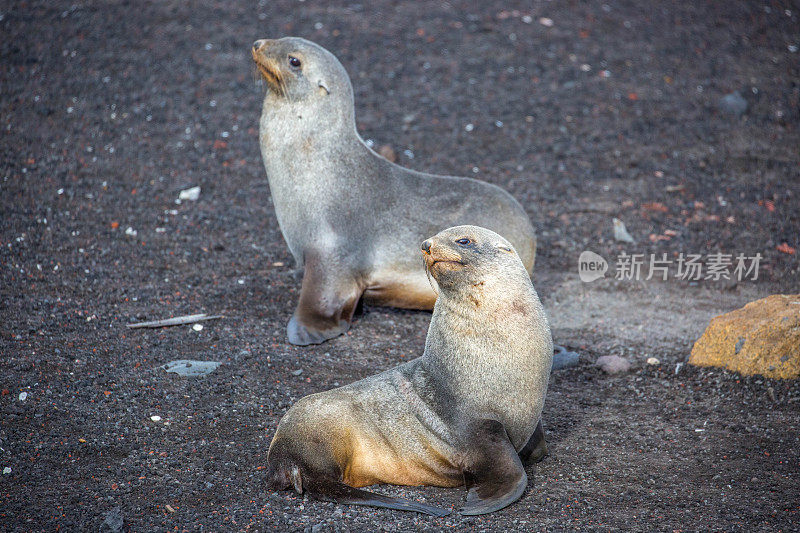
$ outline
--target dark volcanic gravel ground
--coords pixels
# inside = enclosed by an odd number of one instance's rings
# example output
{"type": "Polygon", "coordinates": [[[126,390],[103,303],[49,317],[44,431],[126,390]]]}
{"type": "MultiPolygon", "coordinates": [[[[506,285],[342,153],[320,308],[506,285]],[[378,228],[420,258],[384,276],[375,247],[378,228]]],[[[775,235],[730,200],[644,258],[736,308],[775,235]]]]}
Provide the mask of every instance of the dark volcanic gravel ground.
{"type": "MultiPolygon", "coordinates": [[[[253,39],[294,34],[317,41],[337,55],[353,77],[359,129],[364,137],[393,147],[402,165],[434,172],[473,176],[504,186],[524,204],[541,235],[536,284],[547,306],[549,293],[587,246],[608,257],[624,249],[641,253],[762,253],[761,284],[773,291],[798,291],[800,241],[800,5],[796,2],[481,2],[266,2],[1,2],[0,126],[3,134],[0,156],[0,469],[0,531],[97,531],[110,511],[118,507],[128,531],[192,530],[476,530],[800,530],[800,385],[689,367],[674,371],[686,351],[663,354],[662,365],[642,366],[623,376],[605,377],[591,363],[598,355],[587,332],[580,366],[553,374],[545,414],[552,456],[528,471],[531,483],[521,502],[488,517],[443,519],[309,501],[264,489],[267,444],[282,413],[298,397],[372,374],[421,353],[430,314],[370,308],[348,335],[321,346],[301,349],[287,345],[283,332],[299,289],[272,208],[256,141],[263,88],[255,80],[247,51],[253,39]],[[194,329],[126,330],[127,322],[196,312],[222,313],[226,317],[194,329]],[[220,360],[224,366],[204,379],[181,379],[157,368],[174,359],[220,360]],[[741,118],[718,110],[717,101],[732,90],[742,93],[749,107],[741,118]],[[639,244],[624,247],[611,239],[611,217],[622,219],[639,244]],[[194,184],[203,187],[199,201],[175,204],[179,191],[194,184]]],[[[465,491],[384,487],[377,489],[456,508],[465,491]]]]}

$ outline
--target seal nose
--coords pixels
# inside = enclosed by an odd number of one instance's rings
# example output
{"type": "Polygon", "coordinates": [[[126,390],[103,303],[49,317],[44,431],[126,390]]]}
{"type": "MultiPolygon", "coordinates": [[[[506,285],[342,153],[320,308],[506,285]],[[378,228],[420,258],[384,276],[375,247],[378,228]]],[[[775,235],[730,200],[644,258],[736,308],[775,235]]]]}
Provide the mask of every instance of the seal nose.
{"type": "Polygon", "coordinates": [[[430,239],[426,240],[422,243],[421,248],[425,253],[430,253],[431,244],[432,244],[430,239]]]}
{"type": "Polygon", "coordinates": [[[266,40],[264,39],[260,39],[253,42],[253,49],[257,51],[265,44],[266,40]]]}

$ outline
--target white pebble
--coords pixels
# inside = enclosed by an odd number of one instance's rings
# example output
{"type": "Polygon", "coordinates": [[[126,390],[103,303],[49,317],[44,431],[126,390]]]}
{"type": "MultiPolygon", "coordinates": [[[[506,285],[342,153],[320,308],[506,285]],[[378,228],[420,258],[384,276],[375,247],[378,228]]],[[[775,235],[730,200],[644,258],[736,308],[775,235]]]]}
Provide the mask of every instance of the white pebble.
{"type": "Polygon", "coordinates": [[[474,125],[471,123],[469,123],[464,127],[465,131],[470,132],[474,130],[474,125]]]}
{"type": "Polygon", "coordinates": [[[131,236],[135,236],[138,234],[137,230],[133,229],[132,227],[128,227],[125,232],[126,235],[131,236]]]}
{"type": "Polygon", "coordinates": [[[193,325],[192,328],[195,331],[200,331],[203,329],[203,325],[198,323],[197,323],[193,325]]]}
{"type": "Polygon", "coordinates": [[[649,357],[646,362],[650,365],[656,365],[660,364],[660,360],[657,358],[653,357],[649,357]]]}
{"type": "Polygon", "coordinates": [[[3,470],[3,474],[6,475],[11,474],[12,470],[12,468],[10,467],[4,467],[3,470]]]}
{"type": "Polygon", "coordinates": [[[26,392],[21,392],[19,395],[19,401],[24,401],[27,399],[28,393],[26,392]]]}
{"type": "Polygon", "coordinates": [[[197,186],[180,191],[179,196],[179,200],[187,200],[194,201],[198,200],[201,192],[201,187],[197,186]]]}
{"type": "Polygon", "coordinates": [[[153,415],[149,418],[154,422],[159,422],[163,419],[158,415],[153,415]]]}
{"type": "Polygon", "coordinates": [[[546,27],[551,27],[554,25],[554,21],[551,19],[546,17],[542,17],[538,20],[540,24],[546,27]]]}

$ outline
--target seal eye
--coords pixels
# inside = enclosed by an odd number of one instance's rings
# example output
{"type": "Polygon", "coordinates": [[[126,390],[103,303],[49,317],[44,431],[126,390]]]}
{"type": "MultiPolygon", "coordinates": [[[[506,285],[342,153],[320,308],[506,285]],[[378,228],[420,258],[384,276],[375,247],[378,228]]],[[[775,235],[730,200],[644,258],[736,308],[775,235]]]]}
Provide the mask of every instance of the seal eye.
{"type": "Polygon", "coordinates": [[[293,56],[289,56],[289,64],[293,67],[298,69],[301,65],[301,61],[297,58],[293,56]]]}
{"type": "Polygon", "coordinates": [[[472,241],[468,238],[464,237],[466,238],[462,238],[455,241],[458,244],[464,246],[466,246],[472,243],[472,241]]]}

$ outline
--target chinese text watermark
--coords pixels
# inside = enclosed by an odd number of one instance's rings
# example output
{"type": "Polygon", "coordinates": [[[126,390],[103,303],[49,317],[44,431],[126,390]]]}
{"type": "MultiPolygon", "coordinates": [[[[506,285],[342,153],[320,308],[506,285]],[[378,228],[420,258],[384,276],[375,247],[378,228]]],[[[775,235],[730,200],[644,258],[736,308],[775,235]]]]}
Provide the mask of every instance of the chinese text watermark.
{"type": "MultiPolygon", "coordinates": [[[[735,255],[718,252],[705,255],[680,253],[677,257],[669,258],[666,253],[656,254],[629,254],[623,252],[616,258],[614,278],[618,280],[644,280],[659,279],[665,281],[670,278],[687,281],[758,280],[759,268],[762,257],[760,253],[750,256],[740,253],[735,255]]],[[[584,251],[579,255],[578,266],[579,276],[582,281],[589,282],[604,277],[609,268],[608,262],[600,255],[590,251],[584,251]]]]}

